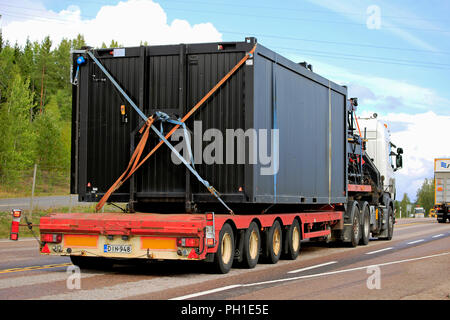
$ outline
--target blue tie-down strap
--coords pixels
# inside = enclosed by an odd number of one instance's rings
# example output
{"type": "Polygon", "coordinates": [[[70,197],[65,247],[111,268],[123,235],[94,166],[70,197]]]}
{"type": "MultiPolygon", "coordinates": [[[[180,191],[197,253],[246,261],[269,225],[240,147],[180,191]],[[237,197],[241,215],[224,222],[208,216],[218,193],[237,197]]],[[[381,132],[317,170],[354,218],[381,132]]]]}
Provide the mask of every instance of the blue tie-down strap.
{"type": "Polygon", "coordinates": [[[74,78],[72,82],[73,85],[77,85],[78,83],[78,77],[80,66],[86,62],[85,58],[83,56],[79,56],[76,61],[77,61],[77,67],[76,72],[74,78]]]}

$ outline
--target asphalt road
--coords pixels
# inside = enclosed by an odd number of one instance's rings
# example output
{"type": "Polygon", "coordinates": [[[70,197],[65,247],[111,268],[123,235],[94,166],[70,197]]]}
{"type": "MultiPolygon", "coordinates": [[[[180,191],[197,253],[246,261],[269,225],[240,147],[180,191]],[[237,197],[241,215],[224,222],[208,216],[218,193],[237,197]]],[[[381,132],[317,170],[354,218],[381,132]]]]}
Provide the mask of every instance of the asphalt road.
{"type": "Polygon", "coordinates": [[[450,224],[438,224],[435,219],[402,219],[395,226],[393,241],[372,240],[368,246],[353,248],[306,242],[302,243],[302,254],[294,261],[280,260],[277,265],[259,264],[253,270],[233,268],[229,274],[219,275],[211,273],[207,263],[158,262],[133,265],[116,265],[109,271],[85,271],[81,273],[80,289],[69,289],[68,285],[71,265],[68,258],[39,256],[36,240],[26,239],[17,242],[0,239],[0,299],[189,299],[280,299],[284,300],[307,299],[450,299],[450,224]]]}
{"type": "MultiPolygon", "coordinates": [[[[68,195],[66,196],[52,196],[34,197],[33,202],[33,210],[42,209],[46,209],[54,207],[64,207],[90,205],[93,203],[83,202],[78,202],[78,195],[68,195]]],[[[29,210],[31,203],[31,196],[26,198],[8,198],[0,199],[0,211],[9,211],[13,209],[18,209],[29,210]]]]}

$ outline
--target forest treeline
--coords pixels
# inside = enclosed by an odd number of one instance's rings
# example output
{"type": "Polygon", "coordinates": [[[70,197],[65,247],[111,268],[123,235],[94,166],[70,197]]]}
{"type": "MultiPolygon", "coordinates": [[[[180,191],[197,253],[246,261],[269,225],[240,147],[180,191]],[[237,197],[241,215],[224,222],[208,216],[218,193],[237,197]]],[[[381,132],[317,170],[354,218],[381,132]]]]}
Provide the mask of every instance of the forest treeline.
{"type": "Polygon", "coordinates": [[[23,173],[37,165],[49,171],[68,172],[70,167],[71,88],[70,73],[71,63],[69,50],[86,45],[84,39],[80,34],[76,39],[63,39],[58,45],[54,45],[49,37],[45,37],[42,42],[32,42],[27,40],[23,47],[4,40],[0,32],[0,180],[3,185],[19,183],[23,173]]]}
{"type": "MultiPolygon", "coordinates": [[[[0,30],[0,179],[0,189],[4,188],[9,185],[19,185],[24,177],[23,173],[32,171],[35,163],[41,169],[52,175],[64,175],[69,176],[70,165],[71,129],[71,64],[70,51],[86,45],[84,37],[80,34],[74,39],[64,39],[57,45],[47,36],[40,42],[27,40],[23,46],[5,41],[0,30]]],[[[116,47],[120,45],[113,40],[110,47],[116,47]]],[[[103,42],[102,47],[107,47],[103,42]]]]}

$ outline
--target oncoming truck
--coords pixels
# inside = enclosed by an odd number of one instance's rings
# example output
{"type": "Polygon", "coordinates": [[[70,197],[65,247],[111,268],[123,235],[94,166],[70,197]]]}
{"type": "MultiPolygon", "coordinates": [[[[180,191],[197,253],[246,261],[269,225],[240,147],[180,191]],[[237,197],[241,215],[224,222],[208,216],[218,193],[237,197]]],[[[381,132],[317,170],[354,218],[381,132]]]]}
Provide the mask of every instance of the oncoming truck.
{"type": "Polygon", "coordinates": [[[116,262],[131,259],[156,260],[200,260],[210,263],[220,273],[227,273],[234,263],[251,269],[261,261],[276,263],[280,258],[296,259],[300,252],[302,240],[338,241],[354,247],[367,244],[371,236],[388,240],[392,239],[395,220],[393,209],[395,186],[393,172],[402,166],[402,150],[391,143],[385,126],[368,125],[378,119],[367,119],[363,127],[356,116],[358,99],[348,97],[347,88],[315,74],[309,64],[293,62],[258,43],[255,38],[247,38],[242,42],[230,42],[95,49],[87,47],[73,51],[73,91],[71,193],[79,195],[79,201],[97,202],[95,213],[53,213],[40,219],[40,251],[42,255],[69,256],[74,264],[82,268],[103,268],[116,262]],[[128,203],[124,212],[103,212],[104,204],[128,203]],[[379,147],[387,152],[376,152],[379,147]]]}
{"type": "Polygon", "coordinates": [[[436,218],[439,223],[445,223],[450,217],[450,158],[439,158],[434,160],[434,171],[435,193],[435,202],[434,206],[436,218]]]}

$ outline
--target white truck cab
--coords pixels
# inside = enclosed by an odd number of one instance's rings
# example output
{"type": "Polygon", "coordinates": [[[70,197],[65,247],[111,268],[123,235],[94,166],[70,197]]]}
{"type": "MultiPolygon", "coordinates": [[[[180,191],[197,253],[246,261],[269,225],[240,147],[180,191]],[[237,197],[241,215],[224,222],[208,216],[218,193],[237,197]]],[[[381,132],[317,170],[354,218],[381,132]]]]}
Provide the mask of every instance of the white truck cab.
{"type": "Polygon", "coordinates": [[[394,172],[402,167],[402,157],[401,155],[403,152],[402,148],[397,148],[391,141],[391,136],[388,124],[378,118],[376,113],[367,118],[358,117],[358,121],[363,138],[366,140],[366,153],[374,163],[383,179],[384,191],[389,193],[392,200],[395,200],[396,190],[394,172]]]}

